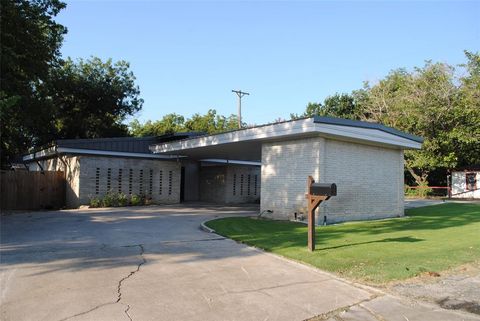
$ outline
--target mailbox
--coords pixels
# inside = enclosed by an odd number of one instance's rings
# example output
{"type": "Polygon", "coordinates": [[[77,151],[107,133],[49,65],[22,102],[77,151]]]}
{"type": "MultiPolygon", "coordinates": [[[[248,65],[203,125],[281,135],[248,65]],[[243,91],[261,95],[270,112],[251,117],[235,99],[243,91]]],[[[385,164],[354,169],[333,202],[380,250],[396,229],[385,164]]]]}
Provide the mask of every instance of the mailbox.
{"type": "Polygon", "coordinates": [[[331,183],[314,183],[310,185],[310,189],[309,193],[310,195],[321,196],[336,196],[337,194],[337,187],[335,183],[329,184],[331,183]]]}

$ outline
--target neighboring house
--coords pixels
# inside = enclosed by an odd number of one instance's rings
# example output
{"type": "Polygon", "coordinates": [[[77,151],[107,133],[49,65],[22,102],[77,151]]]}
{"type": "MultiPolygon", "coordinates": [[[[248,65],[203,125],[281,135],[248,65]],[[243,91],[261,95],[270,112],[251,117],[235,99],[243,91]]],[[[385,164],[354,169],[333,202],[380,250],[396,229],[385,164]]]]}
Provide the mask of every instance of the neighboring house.
{"type": "Polygon", "coordinates": [[[452,170],[451,173],[451,198],[471,198],[480,199],[480,165],[478,165],[452,170]]]}
{"type": "Polygon", "coordinates": [[[58,141],[55,151],[46,150],[23,157],[32,169],[38,169],[37,160],[49,163],[49,168],[56,169],[53,163],[58,159],[66,162],[67,178],[71,189],[66,202],[71,206],[88,203],[89,197],[104,194],[109,190],[145,194],[158,203],[175,203],[195,200],[222,203],[239,203],[260,202],[260,210],[273,218],[284,219],[306,211],[305,197],[307,178],[311,174],[317,182],[337,183],[338,195],[323,203],[317,213],[322,218],[316,222],[322,223],[325,215],[328,223],[352,220],[373,219],[400,216],[404,215],[404,184],[403,149],[420,149],[423,139],[379,124],[326,117],[312,117],[242,129],[213,135],[199,135],[151,137],[144,140],[137,138],[118,138],[127,141],[129,146],[150,145],[149,152],[144,148],[135,156],[130,152],[112,152],[98,139],[96,153],[88,144],[88,140],[81,140],[88,145],[71,151],[64,141],[58,141]]]}

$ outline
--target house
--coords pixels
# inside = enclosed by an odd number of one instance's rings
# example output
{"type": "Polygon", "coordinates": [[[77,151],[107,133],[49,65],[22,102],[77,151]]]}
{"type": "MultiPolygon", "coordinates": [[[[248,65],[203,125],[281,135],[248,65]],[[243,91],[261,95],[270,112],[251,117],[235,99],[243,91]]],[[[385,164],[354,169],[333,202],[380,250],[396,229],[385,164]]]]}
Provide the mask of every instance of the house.
{"type": "Polygon", "coordinates": [[[451,187],[450,196],[453,198],[469,198],[480,199],[480,165],[476,165],[457,169],[451,171],[451,187]]]}
{"type": "Polygon", "coordinates": [[[260,210],[273,218],[286,219],[306,211],[305,193],[307,177],[311,174],[317,182],[337,183],[338,195],[323,203],[317,213],[329,223],[353,220],[373,219],[400,216],[404,215],[404,183],[403,150],[421,148],[421,138],[379,124],[326,117],[314,117],[306,118],[258,126],[212,135],[195,134],[183,136],[148,138],[124,138],[130,147],[138,144],[149,145],[149,151],[113,151],[99,139],[95,143],[98,149],[93,149],[86,140],[76,148],[67,147],[66,141],[58,141],[54,150],[45,150],[23,157],[32,169],[38,169],[38,161],[46,162],[43,167],[55,168],[52,163],[67,169],[67,178],[70,191],[66,202],[71,206],[88,203],[89,197],[105,194],[108,190],[145,194],[157,203],[176,203],[184,201],[204,201],[222,203],[239,203],[260,202],[260,210]]]}

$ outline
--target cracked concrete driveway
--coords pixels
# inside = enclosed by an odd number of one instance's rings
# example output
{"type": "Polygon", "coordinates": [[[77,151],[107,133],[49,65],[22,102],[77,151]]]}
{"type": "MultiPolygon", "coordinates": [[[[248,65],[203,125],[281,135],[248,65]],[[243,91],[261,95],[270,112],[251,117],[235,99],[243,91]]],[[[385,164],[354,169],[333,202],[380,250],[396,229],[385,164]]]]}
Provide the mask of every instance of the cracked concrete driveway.
{"type": "Polygon", "coordinates": [[[329,274],[271,255],[199,229],[200,222],[217,216],[240,215],[251,215],[257,212],[257,208],[233,208],[210,206],[157,206],[133,208],[36,212],[3,216],[1,227],[1,282],[0,305],[2,320],[286,320],[302,320],[314,317],[319,320],[476,320],[475,316],[444,310],[439,308],[394,297],[373,289],[339,279],[329,274]]]}

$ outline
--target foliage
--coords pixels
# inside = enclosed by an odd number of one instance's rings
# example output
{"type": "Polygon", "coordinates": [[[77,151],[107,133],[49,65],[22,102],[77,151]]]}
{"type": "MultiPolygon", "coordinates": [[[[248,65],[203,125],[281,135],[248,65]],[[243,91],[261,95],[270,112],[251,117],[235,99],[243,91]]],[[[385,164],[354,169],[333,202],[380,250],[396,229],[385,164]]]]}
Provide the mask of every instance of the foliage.
{"type": "Polygon", "coordinates": [[[109,207],[122,207],[130,205],[135,206],[142,205],[146,204],[145,196],[133,194],[129,197],[126,194],[109,191],[102,197],[91,197],[89,203],[90,208],[109,207]]]}
{"type": "Polygon", "coordinates": [[[65,7],[65,3],[57,0],[2,0],[0,14],[0,38],[0,71],[0,110],[1,132],[1,161],[3,165],[15,155],[25,151],[37,138],[30,133],[45,119],[49,112],[45,112],[38,100],[35,89],[47,79],[51,68],[59,64],[60,60],[60,48],[63,40],[63,36],[67,31],[65,27],[55,22],[54,17],[65,7]]]}
{"type": "Polygon", "coordinates": [[[302,116],[323,115],[377,122],[424,138],[422,150],[409,150],[405,152],[405,167],[419,185],[427,185],[430,173],[441,168],[451,168],[480,163],[480,54],[465,51],[467,63],[456,67],[443,63],[426,62],[425,66],[409,71],[402,69],[393,70],[383,79],[373,85],[366,83],[362,89],[355,91],[350,95],[336,95],[327,98],[323,104],[309,104],[302,116]]]}
{"type": "Polygon", "coordinates": [[[126,117],[132,115],[141,109],[143,102],[139,97],[139,88],[135,84],[135,77],[129,69],[129,64],[123,60],[113,63],[111,58],[104,62],[98,58],[94,57],[88,60],[79,59],[76,63],[69,58],[64,61],[60,67],[52,70],[48,83],[44,86],[45,92],[41,93],[48,98],[47,102],[51,104],[53,114],[52,121],[55,138],[87,138],[124,136],[128,134],[127,126],[122,123],[126,117]]]}
{"type": "Polygon", "coordinates": [[[324,116],[336,117],[357,120],[361,118],[361,109],[358,103],[357,94],[356,96],[355,91],[352,95],[343,93],[343,94],[336,93],[332,96],[328,96],[323,103],[308,103],[305,111],[302,115],[291,114],[291,118],[293,119],[305,117],[311,117],[315,115],[324,116]]]}
{"type": "Polygon", "coordinates": [[[144,198],[142,196],[134,194],[132,194],[130,198],[130,205],[135,206],[143,205],[144,203],[144,198]]]}
{"type": "Polygon", "coordinates": [[[103,203],[101,198],[95,197],[91,197],[89,203],[89,207],[93,208],[97,208],[101,207],[103,203]]]}
{"type": "Polygon", "coordinates": [[[141,109],[143,101],[139,97],[139,90],[135,83],[135,77],[129,69],[128,63],[121,61],[114,63],[110,60],[103,62],[99,58],[81,59],[75,62],[69,58],[62,60],[59,52],[66,31],[65,27],[55,22],[54,18],[66,5],[58,0],[16,0],[2,0],[1,21],[1,75],[0,106],[2,167],[7,167],[7,163],[30,148],[45,145],[55,139],[70,138],[89,138],[128,135],[128,128],[122,122],[129,116],[141,109]]]}
{"type": "Polygon", "coordinates": [[[222,115],[217,114],[216,110],[211,109],[204,115],[197,113],[186,119],[183,116],[173,113],[165,115],[162,119],[154,122],[148,121],[142,124],[137,120],[132,121],[130,124],[130,132],[134,137],[152,136],[156,136],[178,132],[185,132],[189,131],[204,132],[211,134],[237,129],[238,129],[237,116],[233,114],[227,117],[222,115]]]}
{"type": "Polygon", "coordinates": [[[128,205],[128,199],[127,195],[123,193],[119,193],[117,196],[117,204],[119,207],[123,207],[128,205]]]}
{"type": "Polygon", "coordinates": [[[408,217],[375,221],[353,222],[316,228],[316,251],[310,252],[307,248],[307,228],[304,224],[282,221],[260,220],[246,217],[236,218],[226,218],[210,221],[205,224],[220,234],[250,245],[339,274],[343,276],[378,283],[409,278],[429,271],[440,272],[461,264],[480,260],[480,239],[477,234],[480,227],[480,204],[471,204],[448,203],[439,205],[406,210],[408,217]]]}

